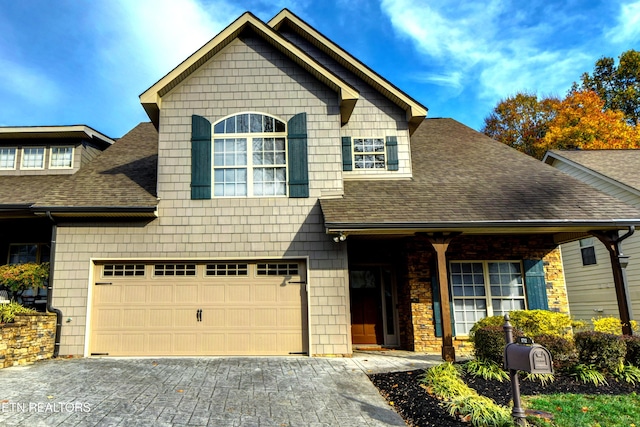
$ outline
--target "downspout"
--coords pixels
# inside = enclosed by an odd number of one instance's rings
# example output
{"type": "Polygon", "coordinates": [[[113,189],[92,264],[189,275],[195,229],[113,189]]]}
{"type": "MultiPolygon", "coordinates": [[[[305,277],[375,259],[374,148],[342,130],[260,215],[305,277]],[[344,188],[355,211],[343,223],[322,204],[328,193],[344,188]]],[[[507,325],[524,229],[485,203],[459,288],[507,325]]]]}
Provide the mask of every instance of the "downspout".
{"type": "Polygon", "coordinates": [[[53,222],[52,229],[50,255],[50,266],[47,296],[47,302],[46,309],[48,312],[52,312],[56,314],[56,322],[55,341],[53,355],[54,359],[58,357],[60,348],[61,332],[63,314],[62,311],[52,306],[53,283],[54,275],[54,269],[56,248],[57,230],[57,226],[56,222],[52,216],[50,211],[46,211],[46,215],[53,222]]]}

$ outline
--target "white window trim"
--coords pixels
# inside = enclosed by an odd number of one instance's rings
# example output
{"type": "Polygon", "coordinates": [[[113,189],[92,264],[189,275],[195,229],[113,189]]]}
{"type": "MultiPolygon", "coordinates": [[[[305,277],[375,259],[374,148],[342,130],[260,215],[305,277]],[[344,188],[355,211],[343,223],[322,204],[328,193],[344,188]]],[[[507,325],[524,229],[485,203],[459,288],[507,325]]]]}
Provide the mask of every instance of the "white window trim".
{"type": "Polygon", "coordinates": [[[387,148],[387,135],[380,136],[379,134],[375,136],[351,136],[351,158],[353,167],[351,172],[364,172],[368,173],[373,172],[388,172],[387,163],[388,159],[387,148]],[[384,168],[356,168],[356,154],[360,155],[363,154],[371,154],[368,152],[364,153],[355,151],[355,141],[358,139],[381,139],[383,144],[384,152],[377,152],[377,154],[384,154],[384,168]]]}
{"type": "MultiPolygon", "coordinates": [[[[526,288],[526,281],[523,263],[522,260],[486,260],[450,260],[448,264],[449,272],[448,270],[449,289],[452,301],[456,299],[464,300],[465,299],[479,299],[484,298],[486,303],[487,317],[494,316],[491,291],[491,286],[489,278],[489,274],[488,263],[517,263],[520,265],[520,269],[523,287],[523,297],[512,297],[511,299],[524,300],[525,311],[528,307],[526,288]],[[483,271],[485,291],[485,296],[468,296],[470,297],[460,296],[457,297],[453,295],[453,285],[451,267],[452,263],[483,263],[483,271]]],[[[467,335],[456,331],[456,336],[461,337],[466,337],[467,335]]],[[[453,313],[453,321],[456,322],[455,313],[453,313]]]]}
{"type": "Polygon", "coordinates": [[[225,116],[211,124],[212,145],[211,156],[212,174],[211,183],[211,187],[212,198],[238,198],[242,199],[251,198],[287,198],[289,193],[288,184],[289,169],[288,134],[288,126],[287,121],[275,115],[256,111],[242,111],[225,116]],[[285,186],[285,194],[281,195],[262,195],[258,196],[254,195],[253,170],[254,170],[253,159],[253,153],[252,138],[271,138],[284,138],[285,142],[284,146],[285,150],[285,161],[284,165],[286,173],[285,186]],[[241,133],[215,133],[214,131],[216,124],[226,121],[226,119],[243,114],[256,114],[271,117],[285,124],[285,132],[259,133],[253,133],[249,132],[241,133]],[[243,196],[215,196],[215,168],[226,169],[240,169],[245,168],[247,171],[247,195],[243,196]],[[214,139],[228,139],[246,139],[247,147],[247,164],[240,166],[215,166],[215,156],[214,139]]]}
{"type": "Polygon", "coordinates": [[[23,147],[21,151],[21,169],[24,170],[44,170],[45,168],[47,154],[47,150],[46,147],[42,146],[31,146],[29,147],[23,147]],[[42,166],[40,167],[27,167],[24,165],[25,157],[25,150],[30,150],[33,149],[42,149],[43,151],[43,155],[42,166]]]}
{"type": "Polygon", "coordinates": [[[49,155],[49,169],[73,169],[74,165],[75,146],[56,146],[49,149],[50,152],[49,155]],[[64,148],[70,148],[71,150],[71,162],[70,166],[53,166],[53,150],[56,149],[61,149],[64,148]]]}
{"type": "Polygon", "coordinates": [[[18,148],[16,147],[0,147],[0,150],[12,150],[13,148],[13,166],[11,167],[4,167],[0,166],[0,170],[14,170],[16,169],[18,153],[18,148]]]}

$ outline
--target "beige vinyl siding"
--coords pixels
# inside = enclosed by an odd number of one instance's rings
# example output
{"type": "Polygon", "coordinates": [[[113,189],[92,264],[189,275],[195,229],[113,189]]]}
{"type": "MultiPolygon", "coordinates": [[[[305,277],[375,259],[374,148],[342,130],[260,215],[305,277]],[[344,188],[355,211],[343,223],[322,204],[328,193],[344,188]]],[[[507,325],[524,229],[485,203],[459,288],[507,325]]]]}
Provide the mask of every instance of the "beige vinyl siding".
{"type": "MultiPolygon", "coordinates": [[[[594,238],[597,264],[583,267],[579,242],[573,242],[562,245],[562,254],[566,277],[571,312],[576,318],[587,320],[600,315],[618,317],[619,313],[615,291],[609,254],[603,244],[594,238]]],[[[554,167],[590,185],[603,192],[620,199],[621,203],[626,203],[640,208],[640,196],[619,185],[557,159],[553,163],[554,167]]],[[[636,230],[635,234],[622,243],[622,250],[624,254],[630,256],[629,265],[626,271],[633,314],[636,319],[640,316],[640,230],[636,230]]]]}

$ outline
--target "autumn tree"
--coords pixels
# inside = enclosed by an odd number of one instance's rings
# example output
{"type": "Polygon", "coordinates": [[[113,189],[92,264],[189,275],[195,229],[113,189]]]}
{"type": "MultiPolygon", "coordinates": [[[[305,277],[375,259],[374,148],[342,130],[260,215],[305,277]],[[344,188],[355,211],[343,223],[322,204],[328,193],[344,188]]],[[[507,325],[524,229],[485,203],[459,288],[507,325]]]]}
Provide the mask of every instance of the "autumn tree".
{"type": "Polygon", "coordinates": [[[596,92],[588,90],[571,92],[565,99],[558,104],[556,113],[549,123],[544,137],[539,140],[536,152],[543,153],[550,149],[617,149],[640,148],[640,128],[629,124],[626,120],[622,111],[605,108],[605,101],[596,92]]]}
{"type": "Polygon", "coordinates": [[[581,78],[581,84],[573,83],[572,92],[591,90],[597,93],[604,101],[605,108],[609,110],[619,110],[623,112],[625,120],[631,125],[640,125],[640,52],[633,50],[628,50],[620,55],[617,66],[612,57],[603,57],[596,62],[593,74],[584,73],[581,78]]]}
{"type": "Polygon", "coordinates": [[[555,117],[559,100],[554,98],[544,98],[539,100],[537,95],[529,93],[518,93],[514,96],[509,97],[500,101],[489,116],[485,118],[481,132],[495,139],[534,157],[541,158],[544,153],[542,140],[545,136],[550,122],[555,117]]]}

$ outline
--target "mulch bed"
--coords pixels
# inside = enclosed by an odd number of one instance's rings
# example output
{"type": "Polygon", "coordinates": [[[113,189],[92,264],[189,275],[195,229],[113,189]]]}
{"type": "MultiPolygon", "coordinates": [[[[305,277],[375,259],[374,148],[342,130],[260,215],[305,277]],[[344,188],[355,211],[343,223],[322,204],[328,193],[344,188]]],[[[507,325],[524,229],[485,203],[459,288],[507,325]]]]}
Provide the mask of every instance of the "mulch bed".
{"type": "MultiPolygon", "coordinates": [[[[426,392],[419,384],[418,380],[425,370],[412,371],[377,374],[370,375],[371,382],[377,387],[381,394],[395,409],[403,418],[408,425],[414,427],[457,427],[470,425],[456,420],[449,415],[440,401],[426,392]]],[[[632,386],[626,383],[620,383],[608,378],[608,385],[597,386],[576,381],[574,377],[563,375],[556,375],[554,382],[543,386],[539,382],[524,381],[520,378],[520,389],[522,395],[530,395],[564,393],[593,394],[627,394],[633,392],[640,393],[640,385],[632,386]]],[[[509,405],[511,398],[511,382],[488,381],[481,378],[463,375],[465,382],[480,394],[491,398],[500,405],[509,405]]]]}

